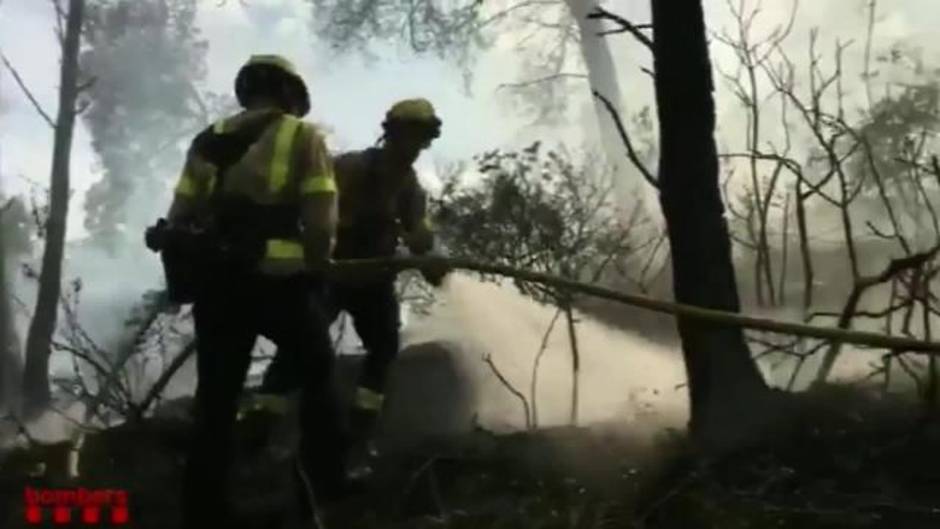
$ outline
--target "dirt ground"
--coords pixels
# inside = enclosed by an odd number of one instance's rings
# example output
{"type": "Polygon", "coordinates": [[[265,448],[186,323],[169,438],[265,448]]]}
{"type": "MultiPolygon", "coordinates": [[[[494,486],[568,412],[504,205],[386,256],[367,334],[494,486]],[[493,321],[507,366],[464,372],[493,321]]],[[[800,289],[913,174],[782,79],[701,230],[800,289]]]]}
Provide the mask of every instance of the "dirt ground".
{"type": "MultiPolygon", "coordinates": [[[[463,435],[432,438],[383,454],[371,489],[329,509],[330,528],[568,528],[572,529],[631,528],[933,528],[940,527],[940,437],[936,422],[924,421],[916,403],[841,387],[801,396],[802,406],[793,434],[719,460],[707,460],[692,454],[682,433],[665,431],[653,438],[638,438],[628,425],[600,425],[587,428],[558,428],[500,436],[479,429],[463,435]]],[[[82,455],[81,476],[76,482],[63,479],[65,445],[37,447],[8,454],[0,467],[0,527],[38,527],[24,523],[23,487],[118,488],[128,491],[133,528],[170,528],[178,526],[178,493],[187,425],[182,419],[165,419],[134,426],[123,426],[88,439],[82,455]],[[39,461],[47,464],[45,477],[29,477],[39,461]]],[[[250,416],[240,422],[239,465],[235,484],[242,528],[273,527],[288,497],[285,463],[272,460],[268,452],[259,448],[258,426],[250,416]]]]}

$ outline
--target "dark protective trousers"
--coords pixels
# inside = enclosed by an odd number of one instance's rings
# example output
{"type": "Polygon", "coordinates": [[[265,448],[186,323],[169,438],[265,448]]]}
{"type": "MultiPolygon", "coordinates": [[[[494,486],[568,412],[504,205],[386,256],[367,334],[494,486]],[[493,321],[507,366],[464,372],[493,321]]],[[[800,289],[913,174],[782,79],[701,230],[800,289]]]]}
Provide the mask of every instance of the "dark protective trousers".
{"type": "Polygon", "coordinates": [[[333,382],[334,355],[326,316],[319,304],[311,302],[311,291],[317,287],[304,277],[275,278],[229,272],[222,270],[199,293],[193,307],[197,340],[197,363],[198,381],[194,409],[195,423],[184,475],[183,500],[184,527],[216,527],[231,510],[230,486],[234,447],[234,428],[240,395],[251,360],[251,353],[258,335],[263,335],[289,354],[297,366],[297,383],[301,388],[301,437],[296,477],[298,507],[301,514],[310,515],[315,507],[311,495],[327,498],[341,488],[345,465],[346,437],[341,410],[333,382]]]}
{"type": "MultiPolygon", "coordinates": [[[[355,331],[361,339],[366,350],[366,354],[361,368],[358,385],[380,393],[384,393],[389,370],[399,351],[400,341],[400,321],[399,306],[393,278],[361,285],[330,284],[327,293],[328,321],[333,322],[341,311],[347,312],[351,317],[355,331]]],[[[299,385],[296,366],[299,361],[291,350],[283,350],[279,347],[265,374],[262,389],[272,393],[288,392],[299,385]]]]}

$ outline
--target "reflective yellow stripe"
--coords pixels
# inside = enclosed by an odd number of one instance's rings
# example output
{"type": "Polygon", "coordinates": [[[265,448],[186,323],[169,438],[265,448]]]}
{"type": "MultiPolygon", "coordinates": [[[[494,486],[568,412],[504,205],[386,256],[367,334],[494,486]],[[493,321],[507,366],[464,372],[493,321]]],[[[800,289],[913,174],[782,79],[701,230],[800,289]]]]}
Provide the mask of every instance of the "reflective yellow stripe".
{"type": "Polygon", "coordinates": [[[295,241],[279,239],[271,239],[267,241],[265,258],[278,260],[291,259],[303,259],[304,255],[303,247],[299,242],[295,241]]]}
{"type": "Polygon", "coordinates": [[[364,387],[358,387],[356,397],[356,406],[361,409],[372,411],[380,411],[384,402],[384,395],[364,387]]]}
{"type": "Polygon", "coordinates": [[[333,175],[322,175],[304,179],[300,190],[301,194],[326,193],[335,193],[337,189],[333,175]]]}
{"type": "Polygon", "coordinates": [[[291,149],[295,133],[299,127],[300,121],[290,116],[285,116],[276,134],[273,156],[271,162],[269,174],[270,182],[270,191],[277,192],[285,186],[290,165],[291,153],[291,149]]]}
{"type": "Polygon", "coordinates": [[[431,230],[433,229],[433,225],[429,217],[426,216],[421,219],[420,224],[424,229],[431,230]]]}
{"type": "Polygon", "coordinates": [[[179,180],[175,190],[176,194],[188,197],[194,197],[197,193],[197,189],[196,184],[191,175],[188,171],[184,171],[179,180]]]}
{"type": "Polygon", "coordinates": [[[223,119],[215,123],[213,127],[213,132],[217,134],[221,134],[221,133],[225,132],[225,120],[223,119]]]}

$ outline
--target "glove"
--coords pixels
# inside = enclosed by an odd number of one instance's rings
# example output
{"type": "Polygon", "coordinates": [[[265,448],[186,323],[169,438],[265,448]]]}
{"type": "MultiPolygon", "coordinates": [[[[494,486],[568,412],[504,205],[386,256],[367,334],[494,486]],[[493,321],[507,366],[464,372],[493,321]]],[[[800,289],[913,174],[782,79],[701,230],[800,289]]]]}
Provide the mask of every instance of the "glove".
{"type": "Polygon", "coordinates": [[[442,286],[444,280],[449,274],[452,271],[450,267],[442,263],[436,263],[423,266],[419,269],[422,276],[429,284],[436,288],[438,288],[442,286]]]}
{"type": "Polygon", "coordinates": [[[165,245],[165,241],[168,224],[165,218],[160,218],[155,225],[147,228],[145,232],[145,244],[152,252],[160,252],[165,245]]]}

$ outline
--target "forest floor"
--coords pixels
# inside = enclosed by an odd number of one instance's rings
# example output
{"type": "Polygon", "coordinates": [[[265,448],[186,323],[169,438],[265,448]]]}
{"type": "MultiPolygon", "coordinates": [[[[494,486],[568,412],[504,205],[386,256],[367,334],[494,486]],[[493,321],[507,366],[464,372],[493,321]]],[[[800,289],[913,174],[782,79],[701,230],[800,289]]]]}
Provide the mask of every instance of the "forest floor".
{"type": "MultiPolygon", "coordinates": [[[[887,397],[854,389],[833,387],[800,396],[801,411],[795,433],[722,459],[707,461],[692,454],[682,433],[666,431],[655,437],[641,437],[626,427],[555,428],[500,436],[481,430],[457,437],[432,439],[382,455],[371,490],[330,509],[329,528],[495,528],[590,529],[613,528],[802,528],[853,528],[932,529],[940,527],[940,436],[937,425],[922,420],[917,403],[901,397],[887,397]]],[[[9,454],[0,465],[0,528],[38,527],[24,523],[24,486],[126,490],[129,496],[132,527],[161,529],[178,527],[178,494],[186,424],[179,421],[149,421],[141,425],[113,428],[86,444],[82,457],[82,476],[73,482],[56,477],[62,465],[48,464],[46,477],[28,477],[36,462],[61,458],[62,447],[34,447],[9,454]]],[[[274,514],[287,498],[284,464],[272,462],[263,450],[251,449],[250,421],[243,421],[236,489],[242,527],[273,527],[274,514]]],[[[64,527],[48,522],[40,527],[64,527]]]]}

